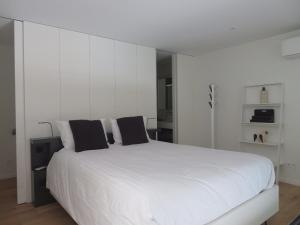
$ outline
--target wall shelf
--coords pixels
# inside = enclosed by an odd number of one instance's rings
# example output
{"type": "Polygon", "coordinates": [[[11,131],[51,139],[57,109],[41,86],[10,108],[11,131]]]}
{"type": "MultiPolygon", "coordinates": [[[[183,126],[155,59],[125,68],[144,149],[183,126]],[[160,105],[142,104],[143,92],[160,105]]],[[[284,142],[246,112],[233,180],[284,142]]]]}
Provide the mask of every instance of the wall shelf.
{"type": "Polygon", "coordinates": [[[267,86],[275,86],[282,85],[282,83],[278,82],[275,83],[272,83],[260,84],[246,85],[245,88],[262,87],[267,86]]]}
{"type": "Polygon", "coordinates": [[[268,156],[273,162],[276,169],[276,182],[280,181],[279,180],[279,171],[281,159],[281,149],[283,145],[282,136],[283,123],[282,120],[283,116],[284,98],[284,87],[283,83],[271,83],[267,84],[263,83],[264,84],[260,84],[248,85],[244,86],[244,100],[242,106],[241,129],[240,145],[244,150],[252,152],[256,154],[268,155],[268,156]],[[274,112],[274,121],[270,120],[274,123],[258,122],[249,122],[252,120],[254,113],[256,109],[272,109],[274,112]],[[267,99],[266,103],[261,103],[260,94],[263,87],[267,90],[267,99]],[[259,135],[263,135],[264,142],[254,142],[254,134],[259,135]],[[271,152],[267,149],[271,148],[275,150],[271,152]]]}
{"type": "Polygon", "coordinates": [[[248,104],[243,104],[245,108],[246,107],[280,107],[283,105],[280,103],[270,103],[266,104],[256,103],[252,103],[248,104]]]}
{"type": "MultiPolygon", "coordinates": [[[[260,145],[265,146],[276,147],[280,145],[278,143],[266,142],[265,143],[250,141],[246,140],[242,140],[239,142],[246,144],[260,145]]],[[[282,142],[281,146],[283,144],[282,142]]]]}
{"type": "Polygon", "coordinates": [[[259,126],[268,127],[277,127],[280,125],[277,123],[267,123],[251,122],[242,122],[241,125],[244,126],[252,126],[261,127],[259,126]]]}

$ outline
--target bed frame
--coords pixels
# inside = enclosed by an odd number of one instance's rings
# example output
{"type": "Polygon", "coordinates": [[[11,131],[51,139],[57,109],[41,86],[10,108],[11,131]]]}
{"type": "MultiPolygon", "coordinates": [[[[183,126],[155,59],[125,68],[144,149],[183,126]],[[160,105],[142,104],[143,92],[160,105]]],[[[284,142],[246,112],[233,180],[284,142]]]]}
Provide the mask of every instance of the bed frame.
{"type": "MultiPolygon", "coordinates": [[[[262,192],[255,197],[239,206],[233,209],[219,218],[206,225],[260,225],[264,223],[267,224],[266,221],[279,211],[279,188],[276,184],[270,189],[262,192]]],[[[47,166],[53,155],[57,151],[62,150],[62,145],[60,137],[51,137],[49,138],[31,139],[31,161],[33,167],[42,166],[47,166]]],[[[113,142],[111,133],[108,133],[109,142],[113,142]]]]}
{"type": "Polygon", "coordinates": [[[264,223],[267,224],[267,220],[277,213],[279,210],[279,189],[278,185],[274,185],[272,188],[261,193],[252,199],[233,209],[219,218],[212,222],[206,225],[260,225],[264,223]]]}

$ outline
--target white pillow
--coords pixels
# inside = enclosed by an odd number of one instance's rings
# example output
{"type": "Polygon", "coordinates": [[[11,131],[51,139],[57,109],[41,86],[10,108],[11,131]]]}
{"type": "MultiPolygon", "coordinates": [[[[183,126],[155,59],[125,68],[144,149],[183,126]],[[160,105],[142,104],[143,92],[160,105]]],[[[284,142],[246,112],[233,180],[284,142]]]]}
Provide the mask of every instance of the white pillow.
{"type": "MultiPolygon", "coordinates": [[[[117,120],[115,119],[110,119],[112,131],[113,137],[116,144],[118,144],[122,145],[122,138],[119,127],[118,126],[117,120]]],[[[149,142],[151,140],[148,134],[146,125],[147,123],[147,117],[143,116],[144,123],[146,134],[149,142]]]]}
{"type": "MultiPolygon", "coordinates": [[[[59,131],[63,146],[67,149],[75,149],[75,145],[72,131],[70,126],[69,121],[56,121],[56,125],[59,131]]],[[[100,119],[100,120],[102,124],[107,142],[108,142],[108,140],[105,125],[105,119],[100,119]]]]}
{"type": "Polygon", "coordinates": [[[121,135],[116,119],[111,119],[111,125],[113,137],[114,138],[115,144],[122,144],[122,139],[121,135]]]}
{"type": "Polygon", "coordinates": [[[69,149],[75,149],[75,145],[71,128],[70,127],[69,121],[56,121],[56,125],[60,134],[60,135],[64,148],[69,149]]]}
{"type": "Polygon", "coordinates": [[[105,125],[106,119],[100,119],[104,132],[107,143],[109,144],[109,141],[108,140],[106,126],[105,125]]]}

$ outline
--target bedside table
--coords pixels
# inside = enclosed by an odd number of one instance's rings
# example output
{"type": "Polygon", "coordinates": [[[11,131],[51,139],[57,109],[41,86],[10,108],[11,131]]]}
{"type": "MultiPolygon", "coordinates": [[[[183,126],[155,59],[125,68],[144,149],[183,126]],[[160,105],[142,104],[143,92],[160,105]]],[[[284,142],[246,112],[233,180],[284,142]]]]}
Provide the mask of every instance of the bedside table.
{"type": "Polygon", "coordinates": [[[47,204],[55,201],[46,186],[47,166],[53,154],[58,150],[63,148],[60,137],[51,137],[49,138],[40,138],[30,139],[31,147],[31,160],[32,182],[32,196],[33,204],[35,207],[47,204]]]}
{"type": "Polygon", "coordinates": [[[50,192],[46,187],[46,174],[47,172],[45,167],[44,169],[38,170],[33,170],[32,173],[32,191],[33,205],[36,207],[43,205],[48,204],[55,201],[55,200],[50,193],[50,192]]]}

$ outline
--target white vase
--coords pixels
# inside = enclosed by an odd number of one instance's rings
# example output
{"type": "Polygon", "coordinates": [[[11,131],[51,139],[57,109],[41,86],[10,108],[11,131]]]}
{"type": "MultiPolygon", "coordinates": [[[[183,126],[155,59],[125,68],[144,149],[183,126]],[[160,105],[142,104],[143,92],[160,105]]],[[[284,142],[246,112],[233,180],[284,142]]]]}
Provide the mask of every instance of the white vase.
{"type": "Polygon", "coordinates": [[[266,88],[267,87],[262,87],[260,94],[260,103],[263,104],[267,104],[268,102],[268,92],[266,88]]]}

